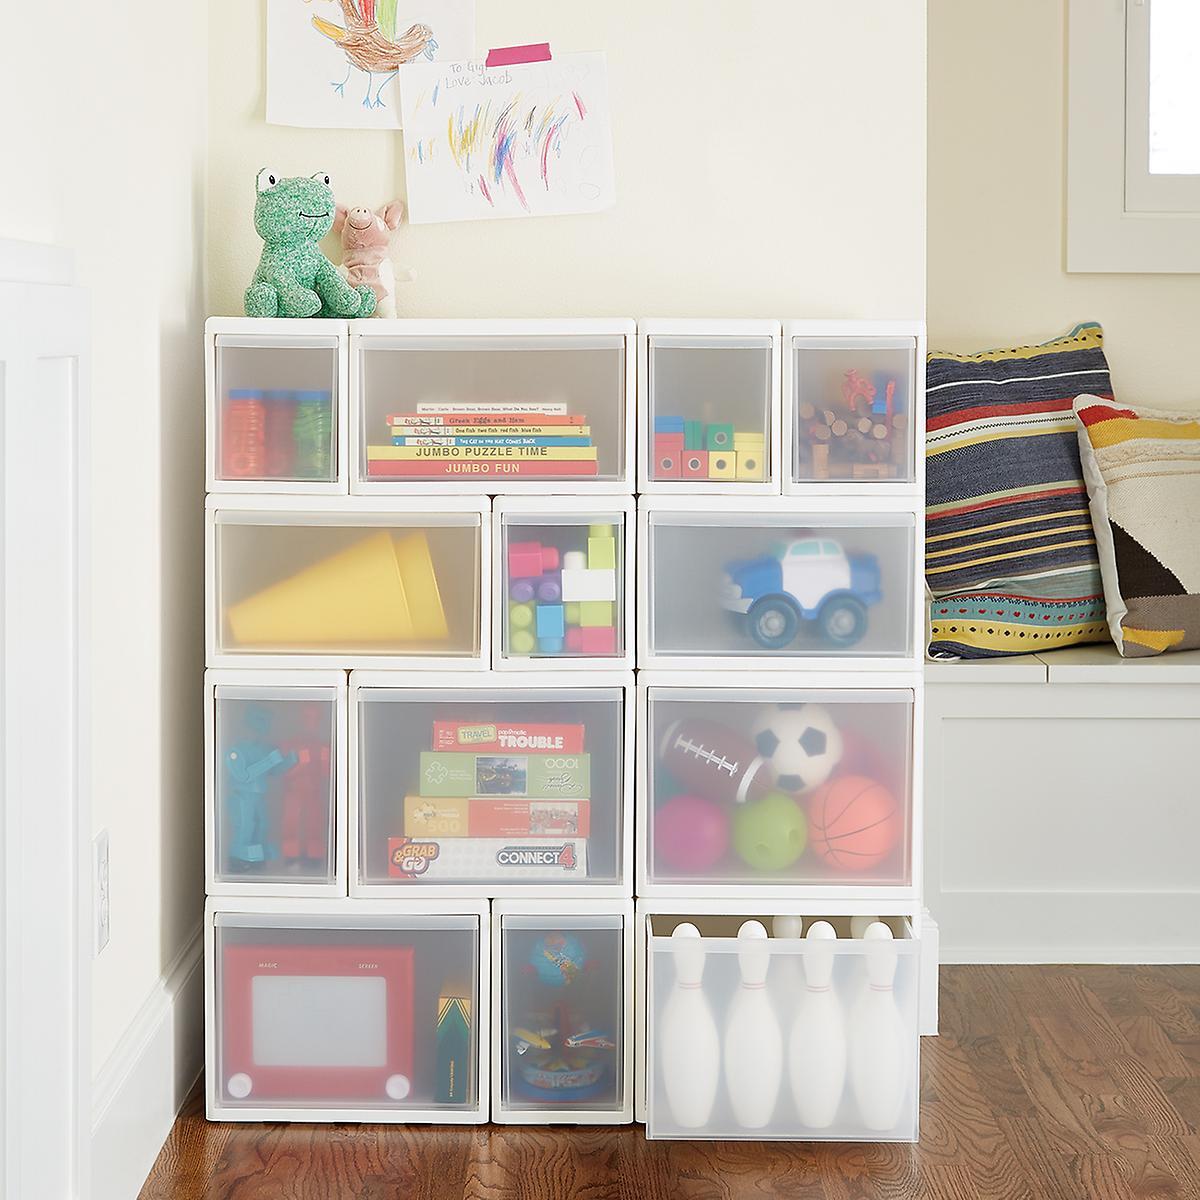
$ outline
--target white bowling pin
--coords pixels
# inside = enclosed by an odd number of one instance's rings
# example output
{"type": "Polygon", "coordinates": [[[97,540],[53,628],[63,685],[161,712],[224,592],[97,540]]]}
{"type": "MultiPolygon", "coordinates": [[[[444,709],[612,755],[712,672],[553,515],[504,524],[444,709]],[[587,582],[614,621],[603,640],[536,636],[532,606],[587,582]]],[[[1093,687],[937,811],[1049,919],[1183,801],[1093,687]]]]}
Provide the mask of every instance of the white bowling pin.
{"type": "Polygon", "coordinates": [[[846,1029],[841,1003],[833,989],[832,980],[835,957],[831,946],[824,944],[836,939],[836,932],[829,922],[817,921],[809,927],[806,940],[810,945],[804,956],[805,991],[792,1027],[789,1046],[789,1067],[793,1095],[800,1121],[809,1128],[820,1129],[829,1127],[836,1117],[843,1095],[846,1072],[846,1029]]]}
{"type": "Polygon", "coordinates": [[[870,925],[880,920],[875,916],[854,916],[850,918],[850,936],[854,939],[862,939],[870,925]]]}
{"type": "Polygon", "coordinates": [[[875,1131],[891,1130],[897,1125],[909,1087],[912,1061],[908,1035],[896,1003],[893,989],[898,957],[890,944],[893,938],[890,928],[881,922],[874,922],[864,932],[867,987],[862,991],[852,1012],[849,1025],[849,1061],[852,1084],[862,1122],[866,1128],[875,1131]]]}
{"type": "Polygon", "coordinates": [[[761,1129],[769,1123],[777,1103],[782,1075],[783,1057],[782,1033],[766,988],[766,979],[770,963],[766,929],[760,921],[752,920],[743,923],[738,932],[738,960],[741,982],[730,1006],[724,1037],[724,1063],[726,1087],[735,1118],[743,1128],[761,1129]]]}
{"type": "MultiPolygon", "coordinates": [[[[785,1007],[785,1012],[789,1014],[798,1002],[803,981],[799,954],[778,954],[771,969],[771,990],[785,1007]]],[[[780,915],[772,918],[772,936],[777,939],[798,939],[802,937],[803,922],[801,916],[789,915],[780,915]]]]}
{"type": "Polygon", "coordinates": [[[675,980],[659,1019],[660,1068],[668,1105],[675,1123],[681,1128],[694,1129],[703,1127],[709,1119],[715,1100],[720,1071],[720,1040],[712,1011],[701,987],[706,955],[704,948],[695,941],[701,936],[695,925],[681,922],[672,933],[675,980]]]}

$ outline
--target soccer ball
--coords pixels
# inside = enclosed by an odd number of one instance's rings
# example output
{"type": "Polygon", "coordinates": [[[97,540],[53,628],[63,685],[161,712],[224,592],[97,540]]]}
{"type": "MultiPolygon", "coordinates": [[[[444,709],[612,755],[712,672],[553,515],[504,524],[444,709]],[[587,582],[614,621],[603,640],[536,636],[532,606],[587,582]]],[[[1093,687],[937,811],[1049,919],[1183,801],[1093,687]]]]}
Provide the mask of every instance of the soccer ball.
{"type": "Polygon", "coordinates": [[[817,704],[782,704],[766,709],[753,726],[752,732],[758,752],[775,773],[777,787],[795,796],[807,794],[825,782],[837,766],[843,754],[842,736],[828,711],[817,704]]]}

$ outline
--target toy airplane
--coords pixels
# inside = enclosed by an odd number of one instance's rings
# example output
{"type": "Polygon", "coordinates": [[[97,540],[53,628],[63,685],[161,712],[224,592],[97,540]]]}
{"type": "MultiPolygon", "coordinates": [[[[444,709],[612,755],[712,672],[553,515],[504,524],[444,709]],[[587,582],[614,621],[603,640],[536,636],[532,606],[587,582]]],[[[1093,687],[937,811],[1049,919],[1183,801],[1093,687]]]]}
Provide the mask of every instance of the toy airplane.
{"type": "Polygon", "coordinates": [[[565,1045],[570,1048],[615,1048],[615,1042],[607,1035],[595,1030],[589,1030],[568,1036],[565,1040],[565,1045]]]}
{"type": "Polygon", "coordinates": [[[518,1055],[523,1055],[531,1048],[543,1050],[548,1050],[552,1047],[546,1035],[553,1035],[557,1031],[553,1029],[547,1029],[537,1032],[522,1028],[514,1028],[512,1032],[516,1045],[515,1047],[518,1055]]]}

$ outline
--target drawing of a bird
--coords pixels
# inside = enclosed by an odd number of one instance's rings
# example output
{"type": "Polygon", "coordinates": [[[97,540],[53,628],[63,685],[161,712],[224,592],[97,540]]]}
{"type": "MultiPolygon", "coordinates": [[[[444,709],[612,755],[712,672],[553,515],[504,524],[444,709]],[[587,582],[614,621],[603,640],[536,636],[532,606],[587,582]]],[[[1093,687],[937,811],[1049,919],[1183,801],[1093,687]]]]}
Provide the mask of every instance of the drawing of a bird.
{"type": "MultiPolygon", "coordinates": [[[[339,0],[346,24],[342,26],[318,16],[312,16],[312,23],[319,32],[339,45],[345,53],[348,62],[346,78],[331,85],[341,96],[353,69],[357,68],[367,74],[367,92],[362,105],[367,108],[384,106],[380,94],[384,86],[394,78],[399,66],[415,59],[422,54],[432,59],[437,47],[431,27],[424,24],[414,24],[394,40],[385,34],[379,23],[376,0],[339,0]],[[371,90],[375,74],[385,76],[372,99],[371,90]]],[[[395,0],[382,0],[381,10],[385,8],[393,26],[395,19],[395,0]]],[[[394,36],[394,29],[387,32],[394,36]]]]}

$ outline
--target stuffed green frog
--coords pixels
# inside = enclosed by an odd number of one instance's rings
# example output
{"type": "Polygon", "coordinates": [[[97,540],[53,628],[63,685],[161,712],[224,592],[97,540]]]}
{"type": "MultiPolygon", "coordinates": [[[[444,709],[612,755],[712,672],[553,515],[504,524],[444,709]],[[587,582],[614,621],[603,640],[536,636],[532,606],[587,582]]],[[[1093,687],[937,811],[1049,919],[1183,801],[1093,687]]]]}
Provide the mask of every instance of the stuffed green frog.
{"type": "Polygon", "coordinates": [[[245,293],[244,306],[247,317],[322,317],[337,318],[370,317],[377,302],[370,286],[351,287],[322,253],[317,243],[330,232],[335,218],[335,202],[328,174],[320,173],[308,178],[283,178],[266,167],[258,174],[254,224],[265,245],[253,281],[245,293]]]}

